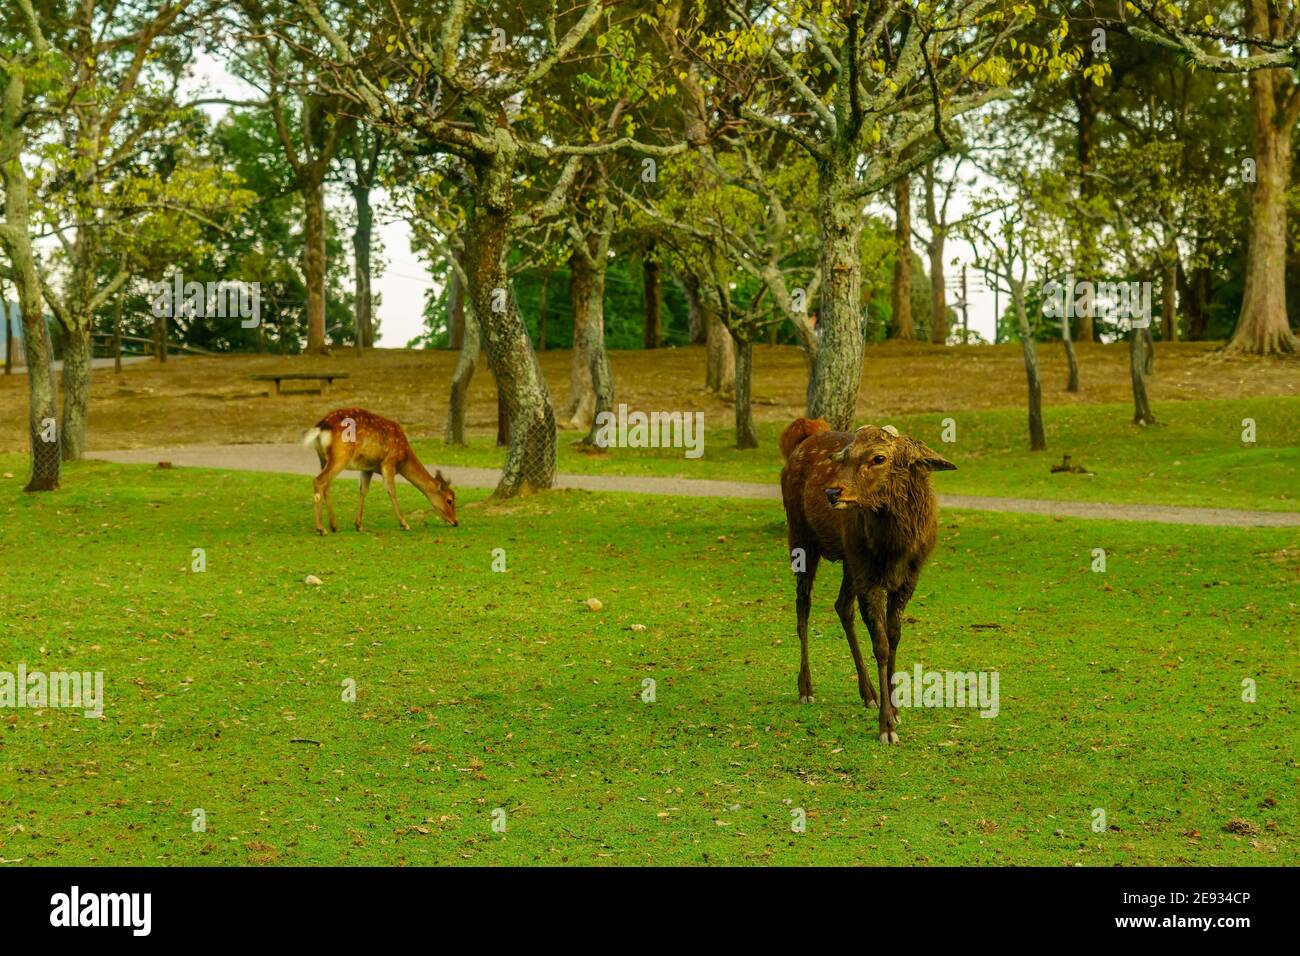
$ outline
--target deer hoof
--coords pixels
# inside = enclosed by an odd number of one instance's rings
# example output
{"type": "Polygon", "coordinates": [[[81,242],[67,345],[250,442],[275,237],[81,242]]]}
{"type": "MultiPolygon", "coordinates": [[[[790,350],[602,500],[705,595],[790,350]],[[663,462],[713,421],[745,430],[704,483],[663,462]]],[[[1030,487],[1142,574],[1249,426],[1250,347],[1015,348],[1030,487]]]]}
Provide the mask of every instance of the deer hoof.
{"type": "Polygon", "coordinates": [[[410,531],[411,529],[410,525],[406,523],[402,523],[401,528],[404,531],[410,531]]]}
{"type": "Polygon", "coordinates": [[[899,740],[897,733],[891,730],[886,732],[881,732],[879,738],[881,743],[890,744],[896,744],[899,740]]]}
{"type": "Polygon", "coordinates": [[[814,703],[815,699],[814,695],[801,695],[799,699],[799,704],[810,704],[814,703]]]}

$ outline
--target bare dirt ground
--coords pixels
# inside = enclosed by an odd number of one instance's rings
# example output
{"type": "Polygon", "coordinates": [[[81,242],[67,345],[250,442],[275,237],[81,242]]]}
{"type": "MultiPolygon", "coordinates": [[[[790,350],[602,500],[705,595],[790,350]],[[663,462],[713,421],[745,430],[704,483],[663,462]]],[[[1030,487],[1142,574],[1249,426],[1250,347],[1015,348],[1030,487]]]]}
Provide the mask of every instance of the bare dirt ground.
{"type": "MultiPolygon", "coordinates": [[[[329,408],[358,404],[399,420],[413,437],[439,437],[444,429],[450,379],[457,355],[449,351],[375,350],[362,357],[342,348],[329,357],[249,355],[175,358],[167,363],[143,362],[126,366],[120,376],[107,369],[94,370],[88,444],[92,450],[178,445],[294,441],[329,408]],[[346,371],[328,395],[269,396],[270,384],[250,380],[258,372],[346,371]]],[[[868,347],[858,407],[862,417],[1022,405],[1026,389],[1019,345],[950,347],[889,343],[868,347]]],[[[1149,381],[1152,402],[1292,394],[1300,390],[1300,361],[1225,359],[1215,343],[1157,344],[1155,374],[1149,381]]],[[[676,349],[611,352],[617,400],[644,410],[704,411],[707,426],[721,427],[731,424],[731,402],[703,390],[705,359],[703,346],[676,349]]],[[[1127,344],[1078,346],[1082,391],[1075,396],[1065,391],[1066,366],[1060,344],[1039,346],[1045,405],[1129,402],[1130,396],[1127,344]]],[[[792,346],[755,346],[755,416],[760,421],[787,421],[802,413],[807,374],[802,354],[792,346]]],[[[25,375],[0,376],[0,451],[19,452],[27,448],[25,375]]],[[[482,359],[471,388],[467,427],[473,433],[489,433],[495,428],[496,404],[492,378],[482,359]]],[[[568,404],[570,352],[549,350],[541,355],[542,366],[559,412],[568,404]]]]}

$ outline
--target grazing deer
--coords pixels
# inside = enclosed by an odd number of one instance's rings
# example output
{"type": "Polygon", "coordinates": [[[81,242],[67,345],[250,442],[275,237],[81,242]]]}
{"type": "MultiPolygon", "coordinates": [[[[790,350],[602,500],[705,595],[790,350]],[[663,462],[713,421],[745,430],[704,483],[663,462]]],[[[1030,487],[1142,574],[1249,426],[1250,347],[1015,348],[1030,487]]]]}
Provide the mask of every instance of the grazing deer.
{"type": "Polygon", "coordinates": [[[882,743],[897,743],[898,710],[890,699],[903,614],[917,584],[921,568],[936,544],[938,507],[929,479],[930,471],[955,469],[955,465],[915,439],[901,435],[892,427],[863,426],[853,434],[830,431],[827,421],[799,418],[784,431],[779,442],[786,462],[780,478],[796,581],[797,630],[802,649],[798,685],[800,703],[811,703],[814,699],[808,659],[808,621],[813,585],[820,558],[843,562],[843,576],[836,606],[858,674],[859,693],[867,708],[879,707],[879,735],[882,743]],[[855,633],[854,599],[871,636],[881,690],[878,696],[865,667],[855,633]]]}
{"type": "Polygon", "coordinates": [[[423,493],[438,514],[452,526],[457,526],[454,490],[439,470],[431,476],[415,454],[400,425],[393,421],[359,408],[333,410],[305,434],[302,444],[316,449],[322,469],[314,480],[315,525],[318,533],[325,534],[321,521],[323,501],[328,510],[330,531],[337,532],[329,486],[344,469],[360,471],[360,495],[354,527],[361,532],[364,503],[371,479],[377,471],[381,474],[399,524],[403,530],[411,530],[398,507],[395,478],[399,473],[423,493]]]}

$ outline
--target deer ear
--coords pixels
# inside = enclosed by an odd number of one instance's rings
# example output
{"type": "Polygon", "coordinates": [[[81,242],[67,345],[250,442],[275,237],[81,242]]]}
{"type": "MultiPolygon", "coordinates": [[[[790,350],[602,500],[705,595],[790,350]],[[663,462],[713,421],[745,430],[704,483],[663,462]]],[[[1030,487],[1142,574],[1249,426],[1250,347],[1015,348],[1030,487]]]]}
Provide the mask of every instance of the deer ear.
{"type": "Polygon", "coordinates": [[[435,475],[436,480],[446,485],[448,483],[440,470],[436,470],[435,475]]]}
{"type": "Polygon", "coordinates": [[[847,445],[829,456],[829,461],[836,463],[843,463],[851,446],[847,445]]]}
{"type": "Polygon", "coordinates": [[[956,470],[957,466],[947,459],[935,452],[922,442],[912,439],[911,443],[912,447],[909,459],[909,464],[914,467],[922,467],[930,471],[941,471],[956,470]]]}

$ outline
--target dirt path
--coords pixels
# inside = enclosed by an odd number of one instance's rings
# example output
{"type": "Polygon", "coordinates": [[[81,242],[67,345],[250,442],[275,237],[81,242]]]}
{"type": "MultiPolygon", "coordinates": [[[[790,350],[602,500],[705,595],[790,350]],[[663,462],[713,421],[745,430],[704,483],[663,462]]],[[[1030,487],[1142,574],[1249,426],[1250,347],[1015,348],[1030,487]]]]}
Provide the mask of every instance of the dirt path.
{"type": "MultiPolygon", "coordinates": [[[[1154,505],[1119,504],[960,495],[940,495],[942,507],[985,511],[1023,513],[1076,518],[1237,527],[1300,527],[1300,513],[1154,505]]],[[[314,475],[318,469],[310,452],[295,444],[242,444],[151,448],[92,452],[91,457],[121,463],[154,463],[166,460],[177,466],[314,475]]],[[[609,492],[652,494],[697,497],[722,497],[779,501],[780,489],[770,484],[662,477],[558,474],[556,488],[609,492]]],[[[500,474],[497,469],[446,467],[441,469],[455,485],[471,488],[495,488],[500,474]]]]}

